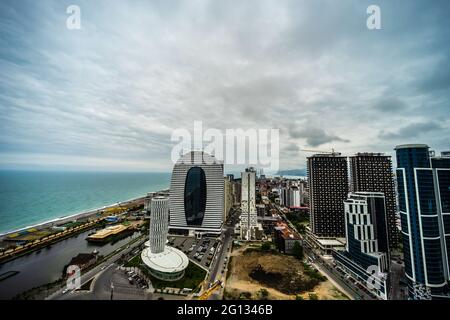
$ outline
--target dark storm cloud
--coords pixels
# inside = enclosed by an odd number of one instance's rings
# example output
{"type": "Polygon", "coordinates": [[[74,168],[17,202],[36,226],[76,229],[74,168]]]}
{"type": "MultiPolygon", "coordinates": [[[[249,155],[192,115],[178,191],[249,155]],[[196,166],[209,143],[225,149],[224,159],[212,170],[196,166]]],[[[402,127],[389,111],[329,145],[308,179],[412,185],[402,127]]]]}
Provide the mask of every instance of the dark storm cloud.
{"type": "Polygon", "coordinates": [[[434,148],[447,148],[445,141],[433,134],[437,123],[440,136],[450,136],[448,117],[450,95],[449,84],[450,30],[448,17],[450,2],[418,0],[374,1],[381,8],[382,30],[369,31],[366,27],[366,9],[373,1],[296,0],[206,1],[76,1],[82,11],[82,30],[72,31],[65,29],[66,9],[74,1],[6,1],[0,2],[0,143],[0,167],[14,163],[70,164],[98,165],[125,168],[170,169],[171,133],[178,128],[192,129],[194,119],[203,121],[206,128],[281,128],[280,149],[287,151],[281,160],[284,167],[293,168],[305,166],[298,156],[298,146],[335,148],[344,153],[365,150],[369,145],[378,151],[392,151],[391,143],[401,143],[400,139],[423,138],[434,148]]]}
{"type": "Polygon", "coordinates": [[[380,134],[380,138],[385,139],[408,139],[417,137],[424,134],[436,131],[442,130],[442,128],[438,123],[434,122],[421,122],[419,123],[413,123],[409,125],[402,127],[398,131],[394,132],[388,132],[382,131],[380,134]]]}
{"type": "Polygon", "coordinates": [[[289,132],[291,138],[299,139],[297,138],[305,139],[308,145],[314,147],[322,145],[326,143],[333,142],[349,142],[349,140],[344,139],[332,134],[327,133],[324,129],[311,127],[303,128],[290,127],[289,132]]]}
{"type": "Polygon", "coordinates": [[[404,111],[407,107],[407,105],[402,101],[396,98],[388,98],[386,99],[381,99],[375,103],[375,107],[376,111],[384,113],[393,113],[400,112],[404,111]]]}

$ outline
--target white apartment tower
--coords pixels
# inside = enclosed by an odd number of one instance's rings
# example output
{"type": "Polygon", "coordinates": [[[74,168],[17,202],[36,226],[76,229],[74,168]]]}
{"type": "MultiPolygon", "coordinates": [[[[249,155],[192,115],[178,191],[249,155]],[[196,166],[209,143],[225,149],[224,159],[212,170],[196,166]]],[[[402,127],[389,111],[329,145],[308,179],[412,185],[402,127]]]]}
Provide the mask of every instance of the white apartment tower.
{"type": "Polygon", "coordinates": [[[256,239],[256,231],[258,226],[257,221],[256,199],[255,188],[256,172],[254,168],[248,168],[243,172],[241,174],[241,238],[244,240],[252,240],[256,239]]]}

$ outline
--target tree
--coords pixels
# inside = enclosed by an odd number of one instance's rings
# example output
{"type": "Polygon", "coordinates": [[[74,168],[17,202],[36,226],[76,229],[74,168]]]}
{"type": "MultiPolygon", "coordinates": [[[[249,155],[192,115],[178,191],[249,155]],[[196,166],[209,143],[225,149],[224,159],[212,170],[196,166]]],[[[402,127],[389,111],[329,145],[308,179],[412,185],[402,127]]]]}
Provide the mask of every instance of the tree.
{"type": "Polygon", "coordinates": [[[264,242],[261,246],[261,250],[264,251],[268,251],[270,250],[272,246],[270,242],[264,242]]]}
{"type": "Polygon", "coordinates": [[[265,300],[267,299],[269,294],[267,289],[263,288],[261,290],[260,288],[259,294],[261,298],[261,300],[265,300]]]}
{"type": "Polygon", "coordinates": [[[292,251],[294,257],[300,260],[304,259],[303,258],[303,248],[297,240],[294,244],[292,251]]]}
{"type": "Polygon", "coordinates": [[[296,226],[298,232],[302,234],[304,234],[306,232],[306,228],[304,224],[302,224],[298,223],[296,226]]]}

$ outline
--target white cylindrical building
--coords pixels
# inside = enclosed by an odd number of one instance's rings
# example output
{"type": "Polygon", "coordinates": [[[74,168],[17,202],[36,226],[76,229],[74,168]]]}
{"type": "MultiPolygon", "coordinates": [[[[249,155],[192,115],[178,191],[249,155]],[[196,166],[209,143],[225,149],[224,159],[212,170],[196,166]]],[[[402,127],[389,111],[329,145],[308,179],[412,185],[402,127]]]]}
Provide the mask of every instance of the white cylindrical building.
{"type": "Polygon", "coordinates": [[[168,197],[158,196],[151,199],[151,208],[149,240],[146,244],[147,248],[144,249],[141,254],[141,258],[151,274],[158,279],[166,281],[175,281],[181,279],[184,275],[185,270],[189,263],[188,257],[181,251],[175,248],[166,245],[168,231],[169,209],[169,201],[168,197]]]}
{"type": "Polygon", "coordinates": [[[166,241],[167,241],[168,228],[169,218],[169,198],[161,196],[157,196],[152,199],[151,204],[151,211],[150,226],[149,228],[150,232],[149,237],[150,243],[149,243],[151,252],[155,254],[159,253],[164,251],[166,241]]]}

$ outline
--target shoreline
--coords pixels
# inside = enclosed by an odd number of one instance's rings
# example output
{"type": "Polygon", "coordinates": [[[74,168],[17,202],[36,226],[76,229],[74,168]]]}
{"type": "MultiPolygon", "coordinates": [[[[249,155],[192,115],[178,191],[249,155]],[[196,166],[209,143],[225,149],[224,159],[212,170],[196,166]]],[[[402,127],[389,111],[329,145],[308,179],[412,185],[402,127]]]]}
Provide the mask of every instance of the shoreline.
{"type": "MultiPolygon", "coordinates": [[[[28,226],[8,231],[2,232],[0,234],[0,240],[9,235],[19,232],[24,231],[31,228],[43,228],[50,227],[55,225],[62,224],[69,222],[75,219],[85,218],[89,218],[91,216],[95,214],[99,211],[103,210],[123,204],[127,203],[140,201],[144,199],[147,195],[137,197],[122,201],[117,202],[113,204],[106,205],[102,207],[94,209],[88,209],[88,211],[84,211],[73,214],[71,214],[48,220],[28,226]]],[[[151,191],[148,193],[155,192],[151,191]]],[[[155,191],[156,192],[160,191],[155,191]]]]}

